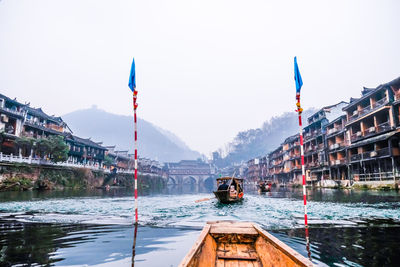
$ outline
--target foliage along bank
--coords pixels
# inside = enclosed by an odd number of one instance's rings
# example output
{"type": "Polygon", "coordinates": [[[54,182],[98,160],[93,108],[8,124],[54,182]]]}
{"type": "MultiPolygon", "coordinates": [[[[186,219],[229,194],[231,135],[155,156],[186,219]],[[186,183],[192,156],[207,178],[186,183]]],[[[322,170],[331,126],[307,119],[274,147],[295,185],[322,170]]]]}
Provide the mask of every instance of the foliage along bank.
{"type": "MultiPolygon", "coordinates": [[[[15,163],[13,164],[0,164],[0,191],[37,190],[60,190],[69,188],[73,189],[96,188],[116,185],[126,187],[133,187],[134,183],[134,179],[133,174],[125,174],[107,173],[100,170],[94,170],[83,168],[74,168],[57,166],[32,165],[15,163]]],[[[155,176],[144,175],[138,174],[138,187],[143,190],[148,189],[163,189],[166,185],[166,180],[161,177],[155,176]]]]}

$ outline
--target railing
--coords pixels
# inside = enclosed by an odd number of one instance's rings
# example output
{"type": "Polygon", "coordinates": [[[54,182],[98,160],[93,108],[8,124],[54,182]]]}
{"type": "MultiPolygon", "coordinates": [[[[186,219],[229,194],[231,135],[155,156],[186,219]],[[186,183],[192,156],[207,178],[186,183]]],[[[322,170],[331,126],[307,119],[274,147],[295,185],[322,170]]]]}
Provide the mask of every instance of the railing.
{"type": "Polygon", "coordinates": [[[367,127],[366,130],[364,130],[362,137],[366,137],[374,134],[377,132],[375,127],[373,126],[371,127],[367,127]]]}
{"type": "Polygon", "coordinates": [[[0,107],[0,109],[1,109],[8,112],[13,114],[15,115],[22,116],[22,117],[26,114],[22,111],[19,111],[4,107],[0,107]]]}
{"type": "Polygon", "coordinates": [[[400,91],[396,91],[394,94],[394,99],[397,100],[395,101],[400,100],[400,91]]]}
{"type": "Polygon", "coordinates": [[[342,165],[347,163],[347,160],[345,159],[338,159],[336,160],[331,160],[330,163],[331,166],[338,165],[342,165]]]}
{"type": "MultiPolygon", "coordinates": [[[[31,164],[35,164],[59,166],[68,167],[81,168],[85,168],[95,170],[101,170],[105,172],[109,173],[112,171],[109,169],[104,167],[104,166],[105,165],[96,163],[96,164],[91,163],[85,164],[80,163],[68,162],[55,163],[51,161],[45,159],[41,159],[29,157],[15,156],[11,154],[12,155],[5,155],[2,153],[0,153],[0,162],[21,163],[31,164]]],[[[118,173],[133,174],[135,170],[117,170],[116,173],[118,173]]],[[[139,172],[139,173],[148,175],[149,174],[153,174],[151,173],[139,172]]],[[[157,175],[159,174],[154,174],[157,175]]]]}
{"type": "Polygon", "coordinates": [[[297,158],[301,156],[300,153],[293,153],[289,154],[290,158],[297,158]]]}
{"type": "Polygon", "coordinates": [[[315,146],[311,145],[312,146],[308,146],[305,148],[305,152],[315,151],[313,150],[315,150],[315,146]]]}
{"type": "Polygon", "coordinates": [[[359,109],[356,113],[349,117],[349,122],[353,121],[362,116],[382,106],[383,106],[388,103],[388,101],[386,97],[383,98],[375,102],[372,106],[370,105],[365,107],[360,110],[359,109]]]}
{"type": "Polygon", "coordinates": [[[357,181],[381,181],[392,180],[394,179],[393,172],[381,172],[379,173],[358,174],[354,174],[354,180],[357,181]]]}
{"type": "Polygon", "coordinates": [[[359,131],[355,134],[352,134],[351,137],[351,141],[355,141],[359,139],[373,135],[377,133],[383,132],[386,131],[391,130],[390,121],[388,121],[378,125],[376,128],[375,126],[367,127],[364,131],[364,132],[359,131]]]}
{"type": "Polygon", "coordinates": [[[383,97],[383,98],[377,101],[373,104],[373,109],[380,107],[387,103],[388,103],[388,101],[386,97],[383,97]]]}
{"type": "Polygon", "coordinates": [[[382,123],[377,126],[377,132],[381,132],[386,131],[391,129],[390,122],[391,121],[387,121],[387,122],[382,123]]]}
{"type": "Polygon", "coordinates": [[[352,155],[350,158],[350,161],[357,161],[361,160],[362,154],[354,154],[356,155],[352,155]]]}
{"type": "Polygon", "coordinates": [[[337,132],[342,130],[344,128],[341,126],[337,126],[339,127],[335,127],[327,130],[327,135],[330,135],[337,132]]]}
{"type": "MultiPolygon", "coordinates": [[[[377,155],[376,155],[377,157],[388,156],[390,155],[390,151],[389,147],[385,148],[384,148],[376,151],[377,155]]],[[[372,156],[372,151],[371,153],[371,158],[372,156]]]]}
{"type": "Polygon", "coordinates": [[[357,161],[372,158],[376,157],[389,156],[391,155],[389,147],[387,147],[374,151],[376,150],[353,155],[350,157],[350,161],[357,161]]]}
{"type": "Polygon", "coordinates": [[[358,113],[358,117],[360,117],[370,112],[372,109],[371,105],[369,105],[365,107],[360,110],[359,111],[358,113]]]}
{"type": "Polygon", "coordinates": [[[351,141],[354,141],[363,137],[362,132],[360,131],[356,132],[358,133],[352,134],[350,138],[351,138],[351,141]]]}

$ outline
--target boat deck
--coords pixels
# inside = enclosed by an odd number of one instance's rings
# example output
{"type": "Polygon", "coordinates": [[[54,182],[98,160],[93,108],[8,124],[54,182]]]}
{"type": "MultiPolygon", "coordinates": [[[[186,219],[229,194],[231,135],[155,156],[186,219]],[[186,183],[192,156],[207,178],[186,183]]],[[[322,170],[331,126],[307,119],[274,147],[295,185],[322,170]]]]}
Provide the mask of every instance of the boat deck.
{"type": "Polygon", "coordinates": [[[217,243],[216,267],[246,266],[257,267],[262,266],[261,261],[259,258],[254,244],[257,238],[258,234],[251,223],[236,223],[233,225],[229,222],[222,223],[211,225],[210,234],[217,243]]]}

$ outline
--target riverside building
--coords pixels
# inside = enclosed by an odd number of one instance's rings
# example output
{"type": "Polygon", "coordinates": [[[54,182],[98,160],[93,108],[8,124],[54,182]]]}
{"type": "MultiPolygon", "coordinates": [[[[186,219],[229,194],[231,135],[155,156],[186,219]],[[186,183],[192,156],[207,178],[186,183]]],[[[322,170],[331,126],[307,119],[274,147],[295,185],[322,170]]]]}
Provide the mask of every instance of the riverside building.
{"type": "MultiPolygon", "coordinates": [[[[306,180],[310,184],[326,180],[333,180],[344,185],[357,182],[379,182],[392,181],[396,183],[400,176],[400,77],[392,81],[381,85],[375,88],[363,88],[361,97],[357,99],[351,98],[349,103],[343,102],[330,106],[324,107],[307,119],[308,125],[303,128],[305,160],[306,180]]],[[[268,164],[268,177],[276,181],[301,183],[301,162],[298,158],[297,142],[298,134],[287,138],[278,148],[267,154],[268,164]]]]}

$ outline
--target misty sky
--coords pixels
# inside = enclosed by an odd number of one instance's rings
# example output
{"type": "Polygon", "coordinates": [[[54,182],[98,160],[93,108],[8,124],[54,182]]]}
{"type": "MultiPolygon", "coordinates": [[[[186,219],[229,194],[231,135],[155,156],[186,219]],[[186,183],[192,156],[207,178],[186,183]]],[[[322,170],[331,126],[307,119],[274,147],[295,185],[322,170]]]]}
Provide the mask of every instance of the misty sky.
{"type": "Polygon", "coordinates": [[[297,55],[303,80],[302,101],[304,108],[328,105],[360,95],[362,86],[374,87],[400,76],[400,1],[346,1],[298,1],[170,0],[166,1],[146,0],[138,1],[96,0],[0,0],[0,92],[23,102],[28,101],[35,107],[41,107],[50,114],[60,115],[95,105],[107,111],[119,114],[132,114],[131,93],[127,85],[132,57],[135,56],[139,97],[138,116],[178,135],[192,148],[206,154],[226,144],[240,131],[260,127],[263,122],[275,115],[295,110],[295,86],[293,78],[293,57],[297,55]]]}

